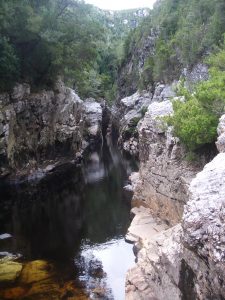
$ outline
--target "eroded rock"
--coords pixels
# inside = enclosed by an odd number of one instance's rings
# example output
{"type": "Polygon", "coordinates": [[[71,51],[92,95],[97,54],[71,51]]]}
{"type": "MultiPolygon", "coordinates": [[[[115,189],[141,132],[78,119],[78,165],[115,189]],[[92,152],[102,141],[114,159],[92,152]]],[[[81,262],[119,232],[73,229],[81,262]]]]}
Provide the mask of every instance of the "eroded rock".
{"type": "Polygon", "coordinates": [[[100,104],[93,100],[86,103],[85,104],[73,90],[64,86],[63,82],[59,79],[56,83],[54,89],[49,91],[43,90],[37,93],[31,93],[29,85],[25,84],[20,84],[16,85],[11,95],[5,94],[0,94],[0,175],[4,175],[11,171],[15,172],[20,170],[33,172],[43,165],[43,169],[54,161],[71,157],[76,157],[76,153],[81,153],[88,144],[90,139],[97,139],[101,133],[102,111],[100,104]],[[85,136],[86,140],[86,146],[83,142],[85,136]]]}
{"type": "Polygon", "coordinates": [[[172,104],[169,100],[161,102],[154,102],[150,105],[146,114],[142,121],[138,124],[139,142],[139,157],[140,161],[139,180],[134,191],[133,203],[141,202],[146,206],[150,208],[154,216],[159,217],[169,223],[174,224],[178,223],[181,219],[184,205],[187,201],[187,190],[190,182],[199,169],[189,163],[185,160],[186,150],[179,144],[179,139],[173,136],[172,129],[167,126],[163,118],[173,113],[172,104]]]}
{"type": "MultiPolygon", "coordinates": [[[[220,153],[209,163],[204,168],[191,182],[189,189],[189,195],[187,204],[185,205],[183,218],[181,223],[167,230],[162,231],[150,238],[140,240],[139,235],[139,251],[137,255],[137,263],[135,267],[128,272],[126,284],[126,299],[156,299],[160,300],[169,299],[198,299],[202,300],[209,299],[225,299],[225,286],[224,282],[225,274],[225,192],[225,153],[220,153]]],[[[220,124],[218,132],[224,134],[220,124]]]]}

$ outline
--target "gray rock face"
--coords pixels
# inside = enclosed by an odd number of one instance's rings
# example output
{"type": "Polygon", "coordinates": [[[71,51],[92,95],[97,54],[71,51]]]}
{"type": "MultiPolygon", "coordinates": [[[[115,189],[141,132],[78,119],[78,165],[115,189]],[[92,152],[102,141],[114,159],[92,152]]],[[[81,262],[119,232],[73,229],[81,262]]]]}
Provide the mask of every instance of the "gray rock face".
{"type": "Polygon", "coordinates": [[[54,90],[50,91],[43,90],[38,93],[31,93],[29,85],[25,84],[17,84],[11,95],[7,94],[0,95],[0,156],[1,154],[0,174],[5,174],[9,169],[16,170],[37,168],[37,166],[42,164],[46,160],[57,160],[69,156],[73,156],[82,149],[82,141],[84,132],[89,131],[94,134],[95,125],[100,132],[101,112],[99,104],[92,102],[84,105],[84,103],[72,89],[65,87],[63,83],[59,80],[56,84],[54,90]],[[92,112],[96,114],[96,119],[90,118],[91,112],[94,106],[99,108],[95,110],[92,112]],[[85,124],[85,120],[89,120],[85,124]]]}
{"type": "Polygon", "coordinates": [[[152,100],[152,102],[159,102],[167,100],[172,100],[170,99],[176,96],[176,95],[174,91],[175,85],[176,84],[175,81],[172,85],[164,84],[160,84],[159,82],[156,86],[152,100]]]}
{"type": "MultiPolygon", "coordinates": [[[[176,225],[171,229],[163,230],[163,227],[157,227],[158,231],[154,234],[150,232],[149,236],[139,240],[136,246],[137,248],[141,249],[138,253],[137,257],[138,261],[135,267],[128,271],[126,281],[126,300],[134,300],[138,299],[143,300],[176,300],[181,299],[182,294],[179,288],[179,280],[180,276],[179,271],[181,263],[181,256],[182,248],[180,232],[181,232],[181,225],[176,225]]],[[[186,298],[189,299],[196,299],[194,298],[186,298]]]]}
{"type": "Polygon", "coordinates": [[[153,94],[145,91],[141,93],[137,92],[131,96],[125,98],[121,100],[114,106],[113,113],[114,126],[118,127],[119,135],[119,143],[123,149],[133,155],[137,156],[139,152],[138,124],[140,120],[144,117],[146,111],[150,104],[154,102],[162,102],[171,100],[175,95],[174,88],[176,83],[175,82],[171,85],[158,83],[153,94]]]}
{"type": "MultiPolygon", "coordinates": [[[[206,165],[202,172],[200,172],[192,182],[189,189],[190,193],[189,201],[185,207],[182,224],[183,230],[183,240],[186,246],[196,253],[196,255],[207,262],[211,273],[204,279],[208,281],[207,287],[210,292],[214,292],[217,296],[221,295],[225,296],[225,287],[224,283],[225,273],[225,153],[219,153],[213,160],[213,161],[206,165]]],[[[202,290],[205,286],[200,286],[202,290]]],[[[206,293],[203,289],[202,293],[206,293]]]]}
{"type": "Polygon", "coordinates": [[[208,66],[202,63],[199,63],[195,65],[194,66],[192,69],[184,69],[182,74],[185,79],[185,83],[188,88],[190,89],[198,82],[203,80],[207,80],[209,77],[209,73],[208,66]]]}
{"type": "Polygon", "coordinates": [[[89,98],[91,99],[87,99],[84,103],[85,113],[85,123],[87,130],[88,135],[90,138],[97,139],[97,138],[100,139],[102,138],[102,108],[100,104],[93,99],[89,98]]]}
{"type": "Polygon", "coordinates": [[[223,115],[220,119],[219,124],[217,129],[218,137],[216,144],[217,148],[219,152],[225,152],[225,115],[223,115]]]}
{"type": "Polygon", "coordinates": [[[184,159],[186,152],[180,144],[178,139],[172,135],[172,129],[167,127],[162,118],[173,113],[171,101],[167,100],[162,102],[155,102],[150,105],[146,114],[142,121],[138,125],[139,140],[140,176],[140,180],[135,189],[133,199],[134,203],[142,203],[151,209],[154,215],[172,224],[178,223],[181,219],[183,212],[183,207],[187,200],[187,190],[190,182],[199,169],[191,165],[184,159]]]}
{"type": "MultiPolygon", "coordinates": [[[[157,299],[161,300],[168,299],[198,299],[202,300],[221,299],[225,299],[225,199],[225,153],[220,153],[209,163],[204,168],[191,182],[188,192],[189,196],[188,201],[184,208],[184,212],[181,223],[167,230],[163,230],[153,236],[143,236],[139,233],[139,240],[136,236],[136,246],[139,250],[137,257],[138,262],[135,267],[128,272],[126,284],[126,299],[132,300],[137,299],[157,299]]],[[[218,127],[218,133],[223,135],[223,116],[218,127]]],[[[142,178],[140,173],[140,177],[137,182],[137,186],[142,178]]],[[[225,146],[220,143],[220,148],[225,146]]]]}
{"type": "Polygon", "coordinates": [[[146,92],[141,94],[137,92],[131,96],[125,98],[120,101],[119,105],[115,106],[112,111],[112,116],[113,120],[112,121],[115,127],[117,127],[119,134],[119,138],[118,142],[124,150],[128,152],[133,155],[138,155],[138,140],[137,125],[138,123],[144,115],[151,101],[151,95],[146,92]]]}
{"type": "Polygon", "coordinates": [[[121,68],[119,74],[118,85],[119,89],[119,93],[121,97],[125,97],[134,93],[138,88],[138,82],[144,66],[145,62],[149,56],[154,54],[156,41],[159,35],[159,30],[153,27],[147,37],[143,36],[139,42],[139,46],[134,48],[131,54],[127,56],[127,60],[125,64],[121,68]]]}

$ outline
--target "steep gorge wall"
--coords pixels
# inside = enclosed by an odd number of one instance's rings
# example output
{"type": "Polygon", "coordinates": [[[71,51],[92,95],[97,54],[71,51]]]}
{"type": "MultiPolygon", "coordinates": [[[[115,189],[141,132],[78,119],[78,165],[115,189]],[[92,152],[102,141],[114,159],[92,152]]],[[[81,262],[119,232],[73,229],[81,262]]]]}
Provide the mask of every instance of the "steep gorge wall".
{"type": "MultiPolygon", "coordinates": [[[[160,103],[154,103],[150,105],[144,119],[138,124],[139,138],[139,147],[141,164],[138,178],[134,176],[134,199],[136,203],[144,205],[150,208],[150,214],[161,219],[174,226],[167,230],[162,229],[155,233],[149,232],[149,236],[139,237],[136,247],[139,251],[137,255],[137,265],[128,272],[126,286],[126,299],[167,299],[171,300],[182,299],[225,299],[225,285],[224,281],[225,275],[225,226],[225,204],[224,200],[225,186],[224,177],[225,173],[225,153],[220,153],[201,170],[206,161],[203,161],[196,167],[184,160],[185,152],[177,139],[171,135],[170,129],[165,128],[160,117],[171,113],[171,104],[168,100],[160,103]]],[[[224,115],[220,121],[218,132],[219,136],[217,144],[219,152],[224,152],[224,115]]]]}
{"type": "Polygon", "coordinates": [[[20,84],[16,86],[11,94],[0,94],[0,154],[1,158],[0,169],[0,175],[6,174],[10,171],[19,171],[36,169],[43,164],[49,163],[70,157],[74,158],[92,141],[101,141],[102,137],[101,127],[102,117],[102,109],[100,104],[91,99],[84,103],[72,89],[65,87],[63,83],[59,80],[55,85],[54,89],[49,91],[44,90],[37,93],[31,93],[29,85],[25,84],[20,84]]]}
{"type": "Polygon", "coordinates": [[[185,158],[186,152],[182,145],[179,143],[179,139],[172,135],[172,130],[165,125],[162,118],[173,113],[172,104],[169,100],[161,102],[155,102],[150,105],[144,119],[138,124],[139,140],[139,154],[140,162],[139,179],[134,191],[133,201],[137,204],[146,206],[151,209],[153,215],[163,220],[169,224],[173,225],[179,222],[183,213],[183,207],[187,200],[187,192],[188,186],[191,180],[196,174],[200,170],[199,166],[189,163],[185,158]]]}

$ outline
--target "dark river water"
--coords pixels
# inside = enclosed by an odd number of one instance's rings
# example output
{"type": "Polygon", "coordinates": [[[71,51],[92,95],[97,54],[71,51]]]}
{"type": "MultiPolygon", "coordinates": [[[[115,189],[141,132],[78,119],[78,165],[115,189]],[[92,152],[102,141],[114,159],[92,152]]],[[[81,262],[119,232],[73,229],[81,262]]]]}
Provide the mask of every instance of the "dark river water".
{"type": "MultiPolygon", "coordinates": [[[[124,287],[126,270],[134,264],[132,246],[124,241],[124,236],[130,222],[130,199],[123,189],[129,175],[134,169],[132,161],[121,156],[117,149],[113,147],[109,147],[105,144],[99,151],[90,153],[81,166],[75,166],[71,164],[64,165],[48,176],[37,181],[9,185],[1,184],[0,189],[0,258],[7,253],[21,256],[18,260],[24,264],[36,260],[43,260],[54,265],[55,275],[61,283],[72,282],[82,290],[76,299],[85,299],[83,295],[87,295],[86,299],[124,299],[124,287]],[[2,239],[6,233],[12,237],[2,239]]],[[[75,299],[68,296],[53,298],[50,290],[49,295],[41,296],[37,294],[28,296],[21,292],[19,299],[75,299]]],[[[20,287],[18,282],[9,284],[0,283],[0,289],[8,288],[6,295],[17,285],[17,291],[20,287]]],[[[17,299],[6,296],[2,299],[17,299]]]]}

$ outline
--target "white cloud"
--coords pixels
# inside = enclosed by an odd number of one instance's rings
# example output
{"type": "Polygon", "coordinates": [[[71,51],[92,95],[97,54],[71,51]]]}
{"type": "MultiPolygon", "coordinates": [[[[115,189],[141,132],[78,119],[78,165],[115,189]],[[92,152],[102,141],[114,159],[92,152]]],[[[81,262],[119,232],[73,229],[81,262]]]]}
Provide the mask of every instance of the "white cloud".
{"type": "Polygon", "coordinates": [[[103,9],[114,10],[130,9],[134,8],[147,7],[152,8],[154,3],[157,1],[155,0],[85,0],[86,3],[92,4],[98,7],[103,9]]]}

